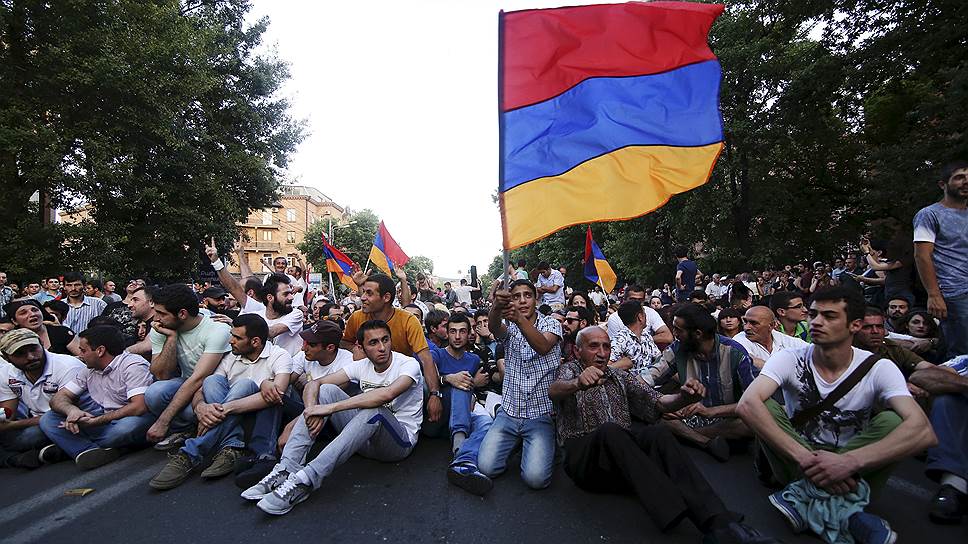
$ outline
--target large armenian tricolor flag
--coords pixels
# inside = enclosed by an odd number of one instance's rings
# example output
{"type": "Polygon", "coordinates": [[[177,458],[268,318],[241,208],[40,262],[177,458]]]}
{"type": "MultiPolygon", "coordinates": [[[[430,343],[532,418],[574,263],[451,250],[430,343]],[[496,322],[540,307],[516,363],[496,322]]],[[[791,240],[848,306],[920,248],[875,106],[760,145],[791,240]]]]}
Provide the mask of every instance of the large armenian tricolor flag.
{"type": "Polygon", "coordinates": [[[573,224],[634,218],[662,206],[671,196],[705,184],[723,146],[723,132],[718,102],[721,68],[707,41],[707,32],[724,7],[720,5],[679,2],[632,3],[504,12],[500,18],[500,65],[501,177],[499,190],[506,250],[519,247],[573,224]]]}

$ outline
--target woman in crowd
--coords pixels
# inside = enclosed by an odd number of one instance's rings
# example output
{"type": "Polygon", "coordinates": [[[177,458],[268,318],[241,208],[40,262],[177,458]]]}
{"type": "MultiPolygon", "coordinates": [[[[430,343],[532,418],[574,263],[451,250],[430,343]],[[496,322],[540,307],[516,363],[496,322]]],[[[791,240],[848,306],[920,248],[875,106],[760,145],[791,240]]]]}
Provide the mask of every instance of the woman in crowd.
{"type": "Polygon", "coordinates": [[[53,353],[72,355],[79,353],[79,342],[74,332],[67,327],[59,325],[45,319],[45,315],[39,302],[33,299],[19,299],[5,305],[4,309],[16,327],[30,330],[38,335],[44,348],[53,353]]]}
{"type": "MultiPolygon", "coordinates": [[[[944,362],[943,343],[940,337],[940,328],[932,315],[924,310],[916,310],[908,314],[901,325],[902,329],[900,332],[912,338],[910,349],[919,354],[927,360],[936,364],[944,362]]],[[[902,345],[904,341],[909,339],[903,338],[902,345]]]]}
{"type": "Polygon", "coordinates": [[[743,330],[741,323],[743,312],[738,309],[732,308],[725,308],[718,313],[718,333],[731,338],[743,330]]]}
{"type": "Polygon", "coordinates": [[[908,300],[915,300],[913,286],[915,269],[912,237],[899,233],[892,238],[883,251],[876,251],[869,240],[864,237],[861,241],[861,249],[864,254],[870,269],[884,273],[884,301],[889,301],[894,298],[904,298],[908,300]]]}

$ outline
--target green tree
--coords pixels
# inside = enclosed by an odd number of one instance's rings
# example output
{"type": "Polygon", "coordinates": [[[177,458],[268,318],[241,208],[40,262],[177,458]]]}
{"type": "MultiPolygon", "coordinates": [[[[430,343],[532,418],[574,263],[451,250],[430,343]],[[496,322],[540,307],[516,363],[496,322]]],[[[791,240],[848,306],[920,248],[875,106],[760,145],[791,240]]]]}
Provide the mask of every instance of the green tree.
{"type": "Polygon", "coordinates": [[[407,274],[409,280],[415,282],[418,275],[429,276],[433,274],[434,265],[433,260],[425,256],[418,255],[410,258],[404,269],[407,274]]]}
{"type": "MultiPolygon", "coordinates": [[[[341,221],[333,224],[333,239],[330,243],[348,256],[362,268],[366,263],[380,219],[371,209],[365,209],[348,215],[341,221]]],[[[307,230],[303,241],[297,247],[307,258],[315,270],[325,270],[325,263],[323,258],[322,239],[323,235],[328,235],[329,221],[322,218],[311,224],[307,230]]]]}
{"type": "Polygon", "coordinates": [[[183,3],[172,0],[81,0],[70,2],[2,1],[0,7],[0,72],[0,185],[3,189],[0,258],[15,274],[35,276],[67,267],[101,271],[114,275],[144,274],[157,279],[182,279],[197,267],[202,240],[214,235],[226,248],[238,234],[237,226],[251,210],[273,202],[282,169],[302,136],[302,124],[290,116],[288,103],[276,94],[288,75],[286,65],[270,54],[256,54],[269,21],[265,18],[248,27],[244,20],[250,4],[244,0],[183,3]],[[79,225],[44,225],[34,195],[60,209],[84,208],[90,217],[79,225]]]}

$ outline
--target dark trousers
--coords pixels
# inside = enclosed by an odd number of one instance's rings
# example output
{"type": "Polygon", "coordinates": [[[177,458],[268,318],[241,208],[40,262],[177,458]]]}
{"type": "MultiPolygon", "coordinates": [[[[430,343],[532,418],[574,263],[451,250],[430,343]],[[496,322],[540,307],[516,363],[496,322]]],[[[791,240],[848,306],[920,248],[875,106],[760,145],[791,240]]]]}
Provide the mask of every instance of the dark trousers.
{"type": "Polygon", "coordinates": [[[614,423],[606,423],[592,433],[565,441],[565,471],[579,487],[592,492],[622,492],[633,491],[654,523],[664,531],[672,528],[686,516],[699,528],[706,531],[713,517],[727,513],[725,506],[679,444],[667,427],[658,425],[636,425],[631,432],[614,423]]]}

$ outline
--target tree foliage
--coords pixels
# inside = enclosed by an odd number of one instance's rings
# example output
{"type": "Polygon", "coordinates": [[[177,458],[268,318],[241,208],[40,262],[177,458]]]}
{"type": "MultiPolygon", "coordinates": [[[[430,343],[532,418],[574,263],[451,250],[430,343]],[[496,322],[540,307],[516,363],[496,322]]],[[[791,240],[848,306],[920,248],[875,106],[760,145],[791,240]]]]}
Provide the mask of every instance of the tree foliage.
{"type": "MultiPolygon", "coordinates": [[[[592,226],[597,241],[620,278],[658,285],[672,280],[677,244],[693,248],[702,270],[709,272],[734,272],[834,256],[852,248],[862,232],[886,239],[909,230],[914,212],[940,197],[936,183],[941,163],[968,155],[968,139],[965,132],[968,98],[968,10],[956,0],[850,0],[790,2],[748,1],[731,2],[710,33],[710,42],[724,69],[720,100],[724,120],[725,148],[707,185],[672,198],[666,206],[641,218],[592,226]]],[[[571,227],[511,253],[511,259],[526,258],[531,267],[540,259],[568,266],[570,285],[591,287],[579,277],[584,227],[571,227]]],[[[488,270],[496,275],[501,270],[499,257],[488,270]]]]}
{"type": "Polygon", "coordinates": [[[0,136],[0,183],[3,189],[0,258],[10,272],[23,276],[63,270],[64,264],[119,275],[144,274],[157,279],[180,279],[195,269],[202,240],[213,235],[227,247],[238,234],[236,226],[250,211],[271,204],[288,156],[302,137],[302,124],[290,117],[288,103],[275,95],[288,76],[287,66],[272,55],[257,54],[268,19],[246,26],[247,0],[228,0],[184,4],[171,0],[78,0],[70,2],[10,1],[0,1],[0,136]],[[83,209],[90,217],[79,225],[42,225],[39,206],[29,201],[34,194],[63,210],[83,209]]]}

